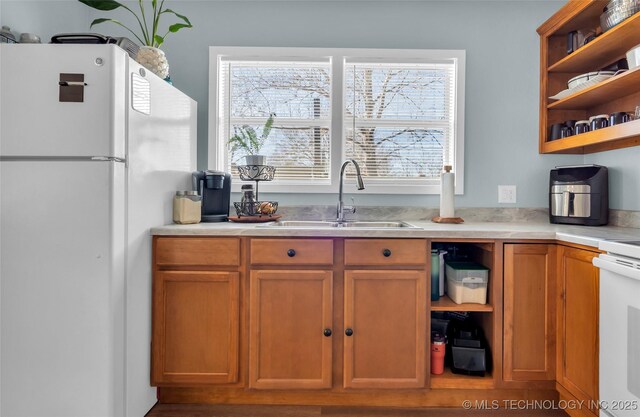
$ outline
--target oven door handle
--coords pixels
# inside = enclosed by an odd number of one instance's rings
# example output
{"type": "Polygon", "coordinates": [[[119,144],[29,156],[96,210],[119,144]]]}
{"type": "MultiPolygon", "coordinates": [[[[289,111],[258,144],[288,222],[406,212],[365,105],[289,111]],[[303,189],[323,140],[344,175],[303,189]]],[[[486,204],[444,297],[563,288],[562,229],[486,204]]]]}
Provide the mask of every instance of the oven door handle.
{"type": "MultiPolygon", "coordinates": [[[[632,279],[640,281],[640,269],[638,269],[615,262],[614,262],[597,257],[593,259],[593,264],[597,267],[632,279]]],[[[603,283],[601,280],[601,286],[603,283]]]]}

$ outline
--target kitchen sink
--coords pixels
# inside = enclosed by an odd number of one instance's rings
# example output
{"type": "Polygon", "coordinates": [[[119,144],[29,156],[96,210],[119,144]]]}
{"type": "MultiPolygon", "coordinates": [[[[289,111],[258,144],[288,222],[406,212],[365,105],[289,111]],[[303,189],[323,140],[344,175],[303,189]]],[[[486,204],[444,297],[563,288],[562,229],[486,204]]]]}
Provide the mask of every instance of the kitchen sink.
{"type": "Polygon", "coordinates": [[[357,228],[378,229],[401,228],[407,228],[418,229],[418,227],[405,222],[395,221],[347,221],[343,222],[331,221],[276,221],[276,222],[265,224],[260,227],[273,227],[296,228],[357,228]]]}

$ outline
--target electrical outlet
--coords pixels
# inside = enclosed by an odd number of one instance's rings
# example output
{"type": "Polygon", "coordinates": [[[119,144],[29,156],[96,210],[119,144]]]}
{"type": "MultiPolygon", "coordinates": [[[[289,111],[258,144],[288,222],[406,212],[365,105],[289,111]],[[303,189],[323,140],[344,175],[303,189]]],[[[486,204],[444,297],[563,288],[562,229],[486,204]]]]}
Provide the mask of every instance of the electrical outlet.
{"type": "Polygon", "coordinates": [[[516,203],[516,185],[498,185],[498,203],[503,204],[512,204],[516,203]]]}

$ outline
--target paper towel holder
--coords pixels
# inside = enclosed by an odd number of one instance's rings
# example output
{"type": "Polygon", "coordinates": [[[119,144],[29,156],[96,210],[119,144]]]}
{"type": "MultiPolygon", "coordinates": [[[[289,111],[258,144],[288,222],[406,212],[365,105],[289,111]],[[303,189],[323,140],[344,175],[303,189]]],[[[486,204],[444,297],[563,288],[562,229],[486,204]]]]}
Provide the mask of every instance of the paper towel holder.
{"type": "MultiPolygon", "coordinates": [[[[463,223],[465,221],[460,217],[450,217],[435,216],[431,220],[436,223],[440,223],[457,224],[463,223]]],[[[442,174],[441,181],[441,197],[443,193],[442,187],[442,183],[444,182],[444,175],[453,175],[452,170],[452,165],[444,165],[444,171],[446,171],[442,174]]],[[[441,214],[442,212],[442,199],[441,201],[441,214]]],[[[451,199],[453,199],[453,194],[451,194],[451,199]]],[[[453,201],[450,202],[453,207],[453,201]]],[[[453,210],[451,212],[453,215],[453,210]]]]}

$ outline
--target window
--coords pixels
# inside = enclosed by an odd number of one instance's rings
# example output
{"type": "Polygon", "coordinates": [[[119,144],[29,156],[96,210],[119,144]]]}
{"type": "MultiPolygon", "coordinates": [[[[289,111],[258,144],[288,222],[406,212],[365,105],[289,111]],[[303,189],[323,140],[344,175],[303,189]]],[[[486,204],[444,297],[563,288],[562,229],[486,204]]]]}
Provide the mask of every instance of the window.
{"type": "MultiPolygon", "coordinates": [[[[329,60],[317,61],[246,61],[220,58],[219,96],[221,105],[219,109],[219,138],[229,138],[246,126],[250,126],[260,135],[263,127],[271,114],[275,116],[271,131],[260,152],[268,156],[269,164],[277,166],[278,181],[283,182],[309,181],[321,183],[330,181],[330,107],[331,70],[329,60]]],[[[231,148],[227,151],[225,169],[237,174],[236,164],[241,163],[247,152],[240,148],[235,151],[231,148]]]]}
{"type": "Polygon", "coordinates": [[[412,182],[438,181],[444,165],[450,165],[453,161],[452,135],[454,131],[453,103],[454,77],[454,63],[435,64],[350,63],[348,59],[345,63],[345,112],[344,116],[346,135],[345,156],[360,161],[363,175],[370,181],[393,184],[412,182]]]}
{"type": "Polygon", "coordinates": [[[237,176],[236,164],[243,164],[245,151],[228,147],[228,139],[244,127],[250,126],[259,134],[270,115],[275,114],[273,128],[260,153],[267,155],[268,163],[276,166],[276,180],[260,186],[263,191],[290,192],[337,192],[340,165],[345,158],[352,158],[358,161],[365,177],[366,193],[438,193],[440,173],[445,165],[453,165],[456,173],[456,193],[461,194],[463,190],[464,51],[337,49],[311,48],[257,48],[211,47],[210,117],[209,168],[226,170],[237,176]]]}

